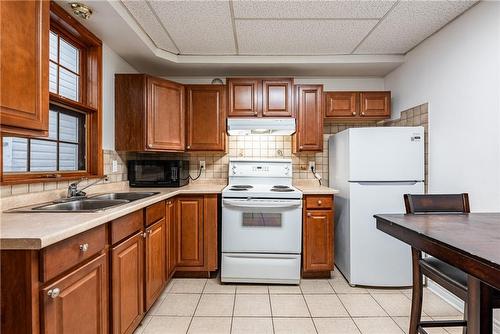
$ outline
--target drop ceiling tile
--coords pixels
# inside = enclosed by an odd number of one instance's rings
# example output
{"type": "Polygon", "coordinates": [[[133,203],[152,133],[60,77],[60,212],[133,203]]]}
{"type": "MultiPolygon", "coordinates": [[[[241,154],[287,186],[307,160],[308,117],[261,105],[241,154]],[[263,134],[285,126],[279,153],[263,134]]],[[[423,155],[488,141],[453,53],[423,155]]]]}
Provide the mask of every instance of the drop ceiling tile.
{"type": "Polygon", "coordinates": [[[127,0],[122,2],[134,18],[144,31],[151,39],[156,46],[161,49],[174,53],[178,53],[178,51],[174,44],[157,19],[145,1],[133,1],[127,0]]]}
{"type": "Polygon", "coordinates": [[[473,5],[476,1],[401,1],[395,7],[385,18],[363,42],[354,53],[361,54],[403,54],[407,52],[426,38],[438,30],[473,5]]]}
{"type": "Polygon", "coordinates": [[[150,3],[182,54],[198,54],[202,55],[217,54],[235,54],[235,45],[229,5],[229,1],[151,1],[150,3]]]}
{"type": "Polygon", "coordinates": [[[235,18],[338,18],[348,19],[357,18],[380,18],[384,16],[396,1],[310,1],[298,0],[275,1],[233,0],[233,5],[235,18]]]}
{"type": "Polygon", "coordinates": [[[314,55],[337,54],[349,54],[376,24],[379,20],[236,20],[236,30],[240,54],[251,55],[314,55]]]}

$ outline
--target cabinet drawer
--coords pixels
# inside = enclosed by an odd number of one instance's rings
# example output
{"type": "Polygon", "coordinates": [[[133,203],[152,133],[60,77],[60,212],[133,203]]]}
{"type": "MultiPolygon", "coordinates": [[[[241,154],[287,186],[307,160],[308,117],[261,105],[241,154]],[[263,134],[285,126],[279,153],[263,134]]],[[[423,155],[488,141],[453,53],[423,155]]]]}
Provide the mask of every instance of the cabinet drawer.
{"type": "Polygon", "coordinates": [[[49,280],[98,253],[104,249],[106,242],[105,224],[91,230],[84,232],[41,250],[41,280],[44,282],[49,280]]]}
{"type": "Polygon", "coordinates": [[[164,218],[165,218],[165,201],[161,201],[146,208],[146,226],[148,226],[164,218]]]}
{"type": "Polygon", "coordinates": [[[140,210],[114,220],[110,222],[111,236],[111,244],[114,244],[123,239],[142,229],[143,225],[143,210],[140,210]]]}
{"type": "Polygon", "coordinates": [[[333,209],[333,196],[329,195],[307,195],[305,198],[305,205],[306,209],[333,209]]]}

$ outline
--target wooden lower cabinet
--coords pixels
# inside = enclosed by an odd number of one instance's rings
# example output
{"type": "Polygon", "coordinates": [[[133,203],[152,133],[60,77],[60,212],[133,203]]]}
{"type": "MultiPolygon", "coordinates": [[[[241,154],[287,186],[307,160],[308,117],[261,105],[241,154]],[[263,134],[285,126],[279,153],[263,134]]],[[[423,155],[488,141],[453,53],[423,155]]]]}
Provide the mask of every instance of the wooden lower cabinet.
{"type": "Polygon", "coordinates": [[[200,277],[216,270],[218,266],[217,248],[218,195],[206,195],[178,196],[129,214],[40,250],[0,250],[1,263],[1,308],[2,318],[0,330],[2,334],[31,334],[35,333],[58,334],[75,333],[118,334],[133,333],[148,310],[162,293],[168,279],[177,273],[200,277]],[[87,255],[74,256],[75,247],[87,255]],[[69,254],[70,259],[61,260],[69,254]],[[85,250],[79,247],[86,244],[85,250]]]}
{"type": "Polygon", "coordinates": [[[204,242],[203,233],[203,197],[194,196],[192,197],[180,197],[177,201],[177,231],[179,243],[177,251],[178,259],[177,267],[182,267],[185,269],[191,267],[202,267],[204,262],[203,246],[204,242]]]}
{"type": "Polygon", "coordinates": [[[112,248],[111,255],[111,288],[112,310],[111,314],[112,320],[112,334],[132,333],[141,321],[144,313],[144,241],[143,232],[141,231],[112,248]]]}
{"type": "Polygon", "coordinates": [[[165,219],[163,218],[146,229],[145,248],[145,301],[146,311],[150,308],[162,292],[166,282],[165,273],[165,265],[166,261],[165,256],[165,241],[166,237],[165,226],[165,219]]]}
{"type": "Polygon", "coordinates": [[[178,244],[177,251],[177,271],[206,272],[217,270],[217,208],[218,204],[217,195],[206,195],[202,196],[178,196],[176,208],[177,212],[176,228],[177,240],[178,244]]]}
{"type": "Polygon", "coordinates": [[[108,289],[107,254],[105,252],[93,260],[64,276],[60,279],[48,286],[41,289],[40,301],[42,304],[41,314],[42,326],[42,332],[47,334],[80,333],[84,334],[89,333],[103,334],[108,333],[108,289]]]}
{"type": "Polygon", "coordinates": [[[166,251],[166,277],[168,281],[171,278],[175,272],[177,264],[177,246],[176,223],[177,219],[176,212],[176,199],[167,200],[166,205],[166,240],[167,244],[166,251]]]}
{"type": "Polygon", "coordinates": [[[327,196],[308,196],[306,195],[304,199],[303,234],[303,267],[302,271],[304,277],[329,277],[334,266],[333,239],[334,228],[333,215],[333,198],[331,195],[327,196]],[[325,207],[324,203],[331,203],[325,207]]]}

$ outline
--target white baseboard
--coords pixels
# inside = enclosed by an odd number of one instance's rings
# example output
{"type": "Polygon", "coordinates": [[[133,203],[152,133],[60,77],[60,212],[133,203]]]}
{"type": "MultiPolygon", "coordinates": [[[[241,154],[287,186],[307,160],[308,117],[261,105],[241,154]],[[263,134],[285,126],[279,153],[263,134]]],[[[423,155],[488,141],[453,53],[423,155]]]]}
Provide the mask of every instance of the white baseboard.
{"type": "MultiPolygon", "coordinates": [[[[453,307],[462,312],[463,312],[464,308],[464,302],[440,286],[436,283],[429,279],[427,279],[427,288],[440,297],[446,302],[450,304],[453,307]]],[[[493,334],[500,334],[500,309],[494,311],[493,328],[493,334]]]]}

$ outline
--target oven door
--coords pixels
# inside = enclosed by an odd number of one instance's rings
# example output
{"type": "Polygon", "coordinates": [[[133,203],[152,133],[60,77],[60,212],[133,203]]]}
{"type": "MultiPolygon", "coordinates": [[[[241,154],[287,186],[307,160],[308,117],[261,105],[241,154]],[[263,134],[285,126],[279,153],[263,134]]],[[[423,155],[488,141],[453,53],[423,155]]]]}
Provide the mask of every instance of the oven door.
{"type": "Polygon", "coordinates": [[[222,200],[222,251],[236,253],[240,252],[298,254],[301,252],[302,214],[302,201],[298,199],[236,199],[232,198],[222,200]]]}

